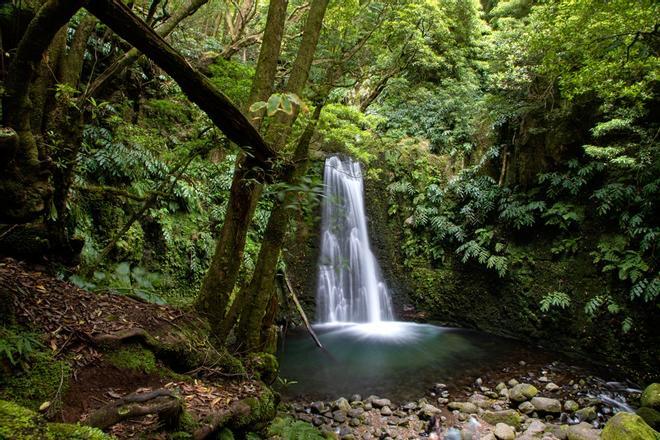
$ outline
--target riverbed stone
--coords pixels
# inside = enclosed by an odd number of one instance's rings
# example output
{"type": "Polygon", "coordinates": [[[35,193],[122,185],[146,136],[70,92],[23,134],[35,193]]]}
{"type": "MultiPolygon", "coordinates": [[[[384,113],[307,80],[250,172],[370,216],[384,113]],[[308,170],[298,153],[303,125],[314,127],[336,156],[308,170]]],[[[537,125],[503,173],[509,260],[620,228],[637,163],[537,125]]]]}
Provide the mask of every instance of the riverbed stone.
{"type": "Polygon", "coordinates": [[[353,402],[357,402],[362,400],[362,398],[360,394],[353,394],[350,399],[352,403],[353,402]]]}
{"type": "Polygon", "coordinates": [[[434,416],[438,415],[441,411],[441,410],[434,406],[430,404],[427,403],[422,405],[418,415],[421,419],[427,420],[434,416]]]}
{"type": "Polygon", "coordinates": [[[390,416],[392,415],[392,411],[389,406],[383,406],[380,410],[380,414],[384,416],[390,416]]]}
{"type": "Polygon", "coordinates": [[[602,440],[655,440],[660,438],[660,433],[654,430],[639,416],[635,414],[624,412],[619,412],[608,421],[602,432],[602,440]]]}
{"type": "Polygon", "coordinates": [[[363,408],[358,408],[360,407],[356,408],[351,408],[351,409],[347,411],[347,415],[352,418],[355,418],[363,416],[365,412],[363,408]]]}
{"type": "Polygon", "coordinates": [[[505,399],[510,399],[510,392],[508,388],[505,387],[499,391],[499,396],[500,396],[505,399]]]}
{"type": "Polygon", "coordinates": [[[660,430],[660,412],[652,408],[646,407],[640,407],[636,413],[650,426],[656,430],[660,430]]]}
{"type": "Polygon", "coordinates": [[[558,425],[550,424],[546,426],[545,432],[550,434],[560,440],[566,440],[568,437],[568,433],[569,425],[558,425]]]}
{"type": "Polygon", "coordinates": [[[641,396],[640,401],[642,407],[647,407],[655,409],[660,411],[660,383],[652,383],[646,387],[641,396]]]}
{"type": "Polygon", "coordinates": [[[575,415],[580,421],[589,422],[596,420],[597,416],[597,412],[595,406],[589,406],[575,411],[575,415]]]}
{"type": "Polygon", "coordinates": [[[573,400],[566,400],[563,406],[564,410],[571,413],[577,411],[579,408],[579,404],[573,400]]]}
{"type": "Polygon", "coordinates": [[[514,386],[509,392],[509,398],[514,401],[519,402],[530,400],[538,394],[538,389],[532,385],[527,383],[523,383],[514,386]]]}
{"type": "Polygon", "coordinates": [[[507,382],[509,386],[509,387],[513,387],[519,384],[519,382],[515,379],[511,379],[507,382]]]}
{"type": "Polygon", "coordinates": [[[591,424],[584,422],[578,423],[580,424],[569,426],[567,433],[567,440],[597,440],[601,438],[601,430],[594,428],[591,424]]]}
{"type": "Polygon", "coordinates": [[[319,414],[323,414],[327,410],[324,402],[320,401],[315,401],[310,404],[310,408],[312,412],[319,414]]]}
{"type": "Polygon", "coordinates": [[[333,409],[337,410],[341,410],[347,412],[351,409],[350,403],[349,403],[347,399],[346,399],[342,397],[338,399],[333,403],[333,409]]]}
{"type": "Polygon", "coordinates": [[[529,414],[532,413],[535,409],[534,405],[530,402],[526,401],[521,403],[518,407],[518,409],[521,413],[525,414],[529,414]]]}
{"type": "Polygon", "coordinates": [[[468,402],[451,402],[446,406],[451,410],[457,410],[463,413],[474,414],[478,412],[478,407],[474,403],[468,402]]]}
{"type": "Polygon", "coordinates": [[[555,392],[561,389],[562,388],[558,385],[552,382],[546,384],[545,389],[546,390],[550,392],[555,392]]]}
{"type": "Polygon", "coordinates": [[[515,433],[514,429],[510,426],[504,423],[497,423],[494,430],[494,434],[497,439],[502,440],[515,440],[515,433]]]}
{"type": "Polygon", "coordinates": [[[347,415],[345,411],[341,410],[337,410],[332,413],[333,418],[336,422],[341,423],[345,422],[347,418],[347,415]]]}
{"type": "Polygon", "coordinates": [[[562,408],[561,402],[557,399],[542,397],[534,397],[531,399],[531,403],[537,411],[548,413],[560,413],[562,408]]]}
{"type": "Polygon", "coordinates": [[[385,398],[376,398],[371,400],[371,402],[374,408],[392,407],[392,404],[390,400],[385,398]]]}
{"type": "Polygon", "coordinates": [[[518,428],[522,421],[521,414],[514,410],[510,409],[509,410],[493,411],[485,411],[481,416],[483,420],[492,425],[496,425],[498,423],[504,423],[513,427],[518,428]]]}

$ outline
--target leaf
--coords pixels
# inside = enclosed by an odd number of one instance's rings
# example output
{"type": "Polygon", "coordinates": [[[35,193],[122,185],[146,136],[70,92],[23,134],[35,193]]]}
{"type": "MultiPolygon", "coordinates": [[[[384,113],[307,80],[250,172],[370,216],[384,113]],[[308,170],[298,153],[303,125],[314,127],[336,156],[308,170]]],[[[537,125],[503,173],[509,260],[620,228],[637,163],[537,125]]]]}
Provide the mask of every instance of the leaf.
{"type": "Polygon", "coordinates": [[[46,411],[51,405],[51,402],[49,401],[44,401],[39,407],[39,411],[42,412],[46,411]]]}
{"type": "Polygon", "coordinates": [[[263,101],[259,101],[254,103],[250,106],[249,111],[255,113],[260,111],[266,108],[267,107],[267,103],[263,101]]]}
{"type": "Polygon", "coordinates": [[[267,112],[268,116],[272,116],[277,113],[280,107],[280,104],[282,100],[281,96],[275,94],[270,97],[267,103],[267,112]]]}

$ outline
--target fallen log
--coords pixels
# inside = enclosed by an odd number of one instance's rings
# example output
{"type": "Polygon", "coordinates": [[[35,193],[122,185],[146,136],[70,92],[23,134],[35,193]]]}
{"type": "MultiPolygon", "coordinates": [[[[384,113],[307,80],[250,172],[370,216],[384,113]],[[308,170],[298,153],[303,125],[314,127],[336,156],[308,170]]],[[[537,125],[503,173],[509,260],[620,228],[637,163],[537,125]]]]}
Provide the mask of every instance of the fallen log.
{"type": "Polygon", "coordinates": [[[289,279],[285,271],[283,270],[283,275],[288,292],[289,290],[289,295],[294,303],[298,312],[300,315],[305,325],[307,330],[316,344],[320,349],[324,350],[324,348],[309,322],[309,321],[293,289],[289,279]]]}
{"type": "Polygon", "coordinates": [[[183,408],[181,401],[167,389],[158,389],[153,391],[145,393],[132,393],[98,409],[91,413],[84,422],[87,425],[101,429],[105,429],[124,420],[143,416],[151,414],[156,414],[166,427],[174,427],[178,425],[183,408]]]}

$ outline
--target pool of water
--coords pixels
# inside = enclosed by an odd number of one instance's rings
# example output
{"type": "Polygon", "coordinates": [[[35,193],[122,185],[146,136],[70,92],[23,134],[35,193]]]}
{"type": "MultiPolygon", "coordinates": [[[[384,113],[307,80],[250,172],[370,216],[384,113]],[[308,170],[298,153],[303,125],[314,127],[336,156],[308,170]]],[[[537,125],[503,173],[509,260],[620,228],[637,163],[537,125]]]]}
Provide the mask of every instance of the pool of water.
{"type": "Polygon", "coordinates": [[[469,330],[414,323],[393,321],[374,324],[323,324],[314,327],[325,350],[320,350],[305,331],[290,332],[280,348],[279,356],[281,370],[280,375],[292,384],[286,386],[282,391],[286,398],[329,399],[360,394],[364,397],[373,394],[401,402],[422,397],[436,382],[457,383],[459,378],[476,377],[528,358],[536,352],[518,342],[469,330]]]}

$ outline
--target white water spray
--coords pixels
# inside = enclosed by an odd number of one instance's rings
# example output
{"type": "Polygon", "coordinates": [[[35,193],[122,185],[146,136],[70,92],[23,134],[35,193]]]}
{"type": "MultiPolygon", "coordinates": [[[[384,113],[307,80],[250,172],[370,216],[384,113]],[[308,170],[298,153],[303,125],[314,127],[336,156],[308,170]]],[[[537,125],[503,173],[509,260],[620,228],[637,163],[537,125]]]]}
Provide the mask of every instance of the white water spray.
{"type": "Polygon", "coordinates": [[[322,214],[322,241],[318,267],[317,314],[319,321],[325,323],[348,322],[376,323],[393,319],[391,300],[386,286],[381,276],[379,266],[370,248],[366,220],[363,193],[363,182],[360,164],[348,158],[342,159],[334,155],[325,161],[324,182],[325,186],[322,214]]]}

